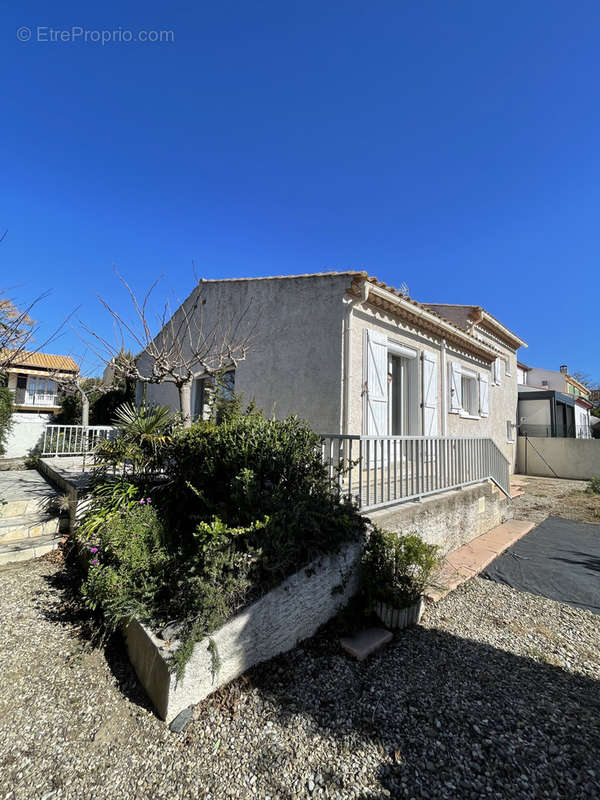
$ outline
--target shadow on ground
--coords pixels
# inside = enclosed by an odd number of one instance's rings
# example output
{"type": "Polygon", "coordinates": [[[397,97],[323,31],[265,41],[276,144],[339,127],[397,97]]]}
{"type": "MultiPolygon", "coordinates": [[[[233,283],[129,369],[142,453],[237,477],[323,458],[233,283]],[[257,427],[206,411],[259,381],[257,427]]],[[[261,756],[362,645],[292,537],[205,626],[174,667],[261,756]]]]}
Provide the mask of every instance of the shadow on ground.
{"type": "Polygon", "coordinates": [[[92,612],[83,605],[79,592],[82,575],[81,568],[72,552],[67,550],[57,571],[45,577],[46,582],[56,591],[58,595],[38,593],[41,604],[40,609],[43,616],[51,622],[61,625],[68,625],[77,636],[81,643],[82,652],[96,649],[101,653],[116,681],[119,689],[128,700],[156,715],[155,711],[137,677],[129,660],[120,632],[104,637],[92,612]]]}
{"type": "MultiPolygon", "coordinates": [[[[293,725],[296,714],[309,715],[318,727],[358,751],[365,746],[379,754],[377,773],[383,794],[363,794],[364,799],[381,796],[424,798],[536,797],[587,798],[600,796],[600,684],[555,667],[440,631],[418,627],[401,634],[386,650],[360,665],[346,659],[331,638],[321,635],[292,652],[251,671],[250,680],[275,704],[280,723],[293,725]]],[[[324,770],[321,776],[324,796],[343,796],[349,777],[324,770]]],[[[272,794],[283,797],[294,796],[279,785],[274,771],[272,794]]],[[[269,752],[258,754],[257,765],[267,771],[269,752]]]]}

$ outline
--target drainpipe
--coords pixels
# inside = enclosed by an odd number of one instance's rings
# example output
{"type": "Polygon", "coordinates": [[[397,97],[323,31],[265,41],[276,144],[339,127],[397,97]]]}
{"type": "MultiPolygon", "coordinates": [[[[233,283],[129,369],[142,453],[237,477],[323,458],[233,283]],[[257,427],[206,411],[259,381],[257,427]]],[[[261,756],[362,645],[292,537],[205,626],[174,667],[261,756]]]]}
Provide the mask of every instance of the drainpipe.
{"type": "Polygon", "coordinates": [[[447,381],[446,358],[446,339],[442,339],[440,356],[441,384],[441,409],[442,421],[441,432],[443,437],[447,437],[447,381]]]}
{"type": "Polygon", "coordinates": [[[369,295],[370,284],[365,280],[361,287],[361,297],[349,300],[346,307],[344,322],[343,355],[343,396],[342,419],[342,434],[347,436],[349,432],[350,398],[350,389],[352,381],[352,361],[351,357],[352,341],[351,337],[352,331],[353,308],[360,302],[366,302],[369,295]]]}

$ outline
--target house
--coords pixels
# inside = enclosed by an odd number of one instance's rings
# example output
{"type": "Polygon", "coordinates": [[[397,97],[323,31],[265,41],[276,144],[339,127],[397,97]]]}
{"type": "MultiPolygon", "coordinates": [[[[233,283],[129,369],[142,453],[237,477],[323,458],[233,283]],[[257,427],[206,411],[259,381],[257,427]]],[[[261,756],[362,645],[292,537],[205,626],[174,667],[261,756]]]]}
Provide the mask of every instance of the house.
{"type": "Polygon", "coordinates": [[[518,391],[518,414],[519,432],[524,435],[542,437],[575,438],[591,438],[590,410],[594,406],[590,400],[590,390],[570,375],[566,365],[561,365],[559,372],[521,365],[520,377],[518,391]]]}
{"type": "MultiPolygon", "coordinates": [[[[296,413],[318,433],[375,437],[402,436],[491,438],[512,467],[515,462],[517,387],[517,350],[526,344],[482,307],[419,303],[361,270],[302,275],[201,281],[202,311],[207,329],[213,329],[221,318],[229,319],[247,309],[243,324],[252,331],[249,353],[227,376],[228,387],[279,418],[296,413]]],[[[179,408],[178,395],[172,383],[148,384],[146,400],[179,408]]],[[[192,390],[192,408],[195,415],[206,414],[205,395],[209,383],[199,368],[192,390]]],[[[137,361],[142,372],[153,367],[146,352],[137,361]]],[[[188,313],[198,298],[194,295],[183,303],[188,313]]],[[[138,402],[142,391],[138,384],[138,402]]]]}
{"type": "Polygon", "coordinates": [[[75,361],[68,356],[23,351],[10,358],[5,373],[7,384],[13,395],[13,413],[11,419],[11,428],[6,447],[5,458],[19,458],[27,455],[38,442],[52,417],[60,408],[59,400],[60,392],[58,381],[62,378],[78,374],[79,368],[75,361]]]}

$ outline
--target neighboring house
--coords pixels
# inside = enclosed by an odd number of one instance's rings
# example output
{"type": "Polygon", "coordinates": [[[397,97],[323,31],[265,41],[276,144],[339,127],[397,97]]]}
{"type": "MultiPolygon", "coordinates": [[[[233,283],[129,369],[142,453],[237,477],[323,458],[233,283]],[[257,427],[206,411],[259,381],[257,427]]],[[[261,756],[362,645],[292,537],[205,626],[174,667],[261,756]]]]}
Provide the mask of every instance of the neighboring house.
{"type": "Polygon", "coordinates": [[[520,386],[526,386],[528,383],[528,373],[530,372],[531,368],[527,366],[520,362],[517,362],[517,384],[520,386]]]}
{"type": "Polygon", "coordinates": [[[570,438],[591,438],[590,410],[593,406],[589,399],[590,390],[570,375],[566,365],[561,366],[558,372],[520,365],[526,380],[519,382],[518,424],[520,433],[527,436],[570,438]]]}
{"type": "Polygon", "coordinates": [[[561,365],[559,371],[554,371],[531,367],[527,367],[527,385],[539,388],[553,390],[575,397],[582,397],[588,400],[591,393],[590,390],[576,379],[568,374],[568,367],[565,365],[561,365]]]}
{"type": "Polygon", "coordinates": [[[79,368],[73,359],[67,356],[25,352],[17,355],[6,370],[7,384],[13,395],[14,409],[11,420],[12,424],[6,447],[5,458],[18,458],[27,455],[38,442],[51,418],[60,408],[59,400],[60,394],[58,379],[79,373],[79,368]]]}
{"type": "MultiPolygon", "coordinates": [[[[306,420],[316,432],[329,434],[400,435],[491,437],[509,461],[514,466],[517,393],[517,349],[525,343],[480,306],[423,305],[364,272],[352,271],[247,279],[202,280],[202,311],[207,330],[211,330],[221,318],[251,308],[244,323],[253,332],[247,358],[228,374],[227,391],[233,390],[269,413],[282,417],[293,413],[306,420]]],[[[177,392],[172,384],[147,384],[147,400],[178,408],[177,392]]],[[[192,405],[196,415],[206,414],[206,382],[200,371],[192,389],[192,405]]],[[[151,361],[146,353],[137,360],[141,371],[150,374],[151,361]]],[[[141,387],[138,383],[138,401],[141,401],[141,387]]]]}

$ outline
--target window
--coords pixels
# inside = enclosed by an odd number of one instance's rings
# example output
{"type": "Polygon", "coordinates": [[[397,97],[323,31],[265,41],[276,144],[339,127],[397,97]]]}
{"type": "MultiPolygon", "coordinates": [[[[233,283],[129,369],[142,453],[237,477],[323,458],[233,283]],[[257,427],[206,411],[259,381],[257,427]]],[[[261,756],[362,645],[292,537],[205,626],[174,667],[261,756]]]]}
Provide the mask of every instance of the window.
{"type": "Polygon", "coordinates": [[[478,392],[478,383],[476,377],[471,375],[461,374],[462,412],[470,416],[478,416],[479,409],[478,392]]]}
{"type": "Polygon", "coordinates": [[[449,412],[472,418],[487,417],[489,413],[489,377],[485,374],[477,374],[474,370],[468,369],[458,362],[449,362],[449,383],[450,395],[449,412]]]}
{"type": "Polygon", "coordinates": [[[217,377],[206,377],[194,379],[192,391],[192,415],[194,419],[202,419],[206,420],[212,417],[216,417],[220,409],[233,398],[235,383],[235,370],[231,370],[217,377]]]}
{"type": "Polygon", "coordinates": [[[510,377],[512,373],[511,372],[510,361],[508,358],[504,359],[504,363],[505,375],[510,377]]]}

